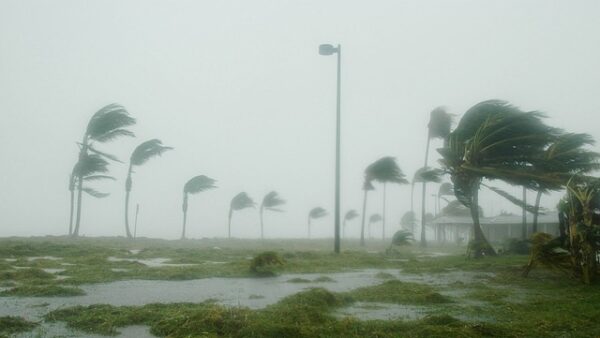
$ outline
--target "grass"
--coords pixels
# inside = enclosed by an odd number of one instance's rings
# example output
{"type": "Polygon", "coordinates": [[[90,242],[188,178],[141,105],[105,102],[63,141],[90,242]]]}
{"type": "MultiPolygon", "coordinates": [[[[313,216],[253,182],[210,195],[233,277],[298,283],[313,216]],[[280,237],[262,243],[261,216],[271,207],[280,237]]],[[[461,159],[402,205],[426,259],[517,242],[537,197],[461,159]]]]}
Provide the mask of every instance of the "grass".
{"type": "MultiPolygon", "coordinates": [[[[131,325],[148,325],[154,335],[168,337],[211,336],[246,337],[535,337],[599,337],[600,329],[596,319],[600,317],[600,285],[585,286],[565,275],[541,268],[532,271],[529,278],[521,278],[522,267],[527,261],[527,256],[510,255],[466,260],[463,248],[447,247],[430,247],[424,252],[420,248],[401,248],[390,254],[384,254],[385,243],[373,243],[367,248],[361,248],[354,241],[344,246],[344,251],[338,255],[331,253],[331,241],[274,240],[270,241],[231,240],[198,240],[176,241],[142,240],[131,241],[115,238],[97,239],[36,238],[32,239],[0,239],[0,285],[15,288],[29,288],[22,295],[35,293],[46,287],[72,288],[82,284],[134,279],[163,280],[180,280],[213,277],[254,277],[249,268],[252,258],[265,251],[275,251],[286,263],[278,268],[278,273],[315,273],[320,274],[358,269],[390,269],[407,274],[435,279],[450,275],[475,275],[474,279],[465,278],[451,284],[425,284],[402,281],[394,274],[383,272],[377,275],[381,284],[337,294],[320,288],[306,290],[259,310],[222,306],[214,302],[194,304],[153,304],[129,307],[98,305],[60,309],[47,314],[46,321],[65,321],[68,326],[90,333],[116,334],[120,328],[131,325]],[[421,306],[428,316],[420,320],[379,320],[361,321],[356,318],[337,318],[334,313],[356,301],[367,307],[381,302],[421,306]],[[190,266],[152,268],[136,262],[125,261],[109,262],[108,257],[143,259],[162,257],[170,259],[169,263],[195,264],[190,266]],[[59,281],[55,275],[44,272],[45,267],[67,269],[58,274],[69,278],[59,281]],[[422,257],[425,252],[448,251],[450,256],[422,257]],[[56,256],[61,260],[42,259],[31,261],[26,258],[33,256],[56,256]],[[129,249],[140,249],[140,253],[132,254],[129,249]],[[120,273],[111,269],[127,269],[120,273]]],[[[310,283],[318,282],[319,278],[312,280],[304,278],[310,283]]]]}
{"type": "Polygon", "coordinates": [[[0,337],[7,337],[19,333],[30,331],[38,325],[37,323],[30,322],[20,317],[9,316],[0,317],[0,337]]]}
{"type": "Polygon", "coordinates": [[[83,290],[73,287],[67,287],[56,285],[48,284],[50,285],[29,285],[17,286],[7,290],[0,292],[0,296],[16,296],[39,297],[61,297],[80,296],[86,294],[83,290]]]}

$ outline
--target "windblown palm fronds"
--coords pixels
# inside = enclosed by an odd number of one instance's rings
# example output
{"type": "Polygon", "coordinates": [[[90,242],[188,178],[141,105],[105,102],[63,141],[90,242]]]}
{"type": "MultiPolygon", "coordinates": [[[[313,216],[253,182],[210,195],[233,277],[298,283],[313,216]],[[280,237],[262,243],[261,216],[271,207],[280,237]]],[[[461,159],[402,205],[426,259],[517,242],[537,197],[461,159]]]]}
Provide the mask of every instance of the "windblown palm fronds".
{"type": "Polygon", "coordinates": [[[230,204],[229,216],[228,229],[228,238],[231,238],[231,224],[233,212],[241,210],[248,208],[255,208],[255,202],[250,198],[246,192],[241,192],[235,196],[232,200],[230,204]]]}
{"type": "Polygon", "coordinates": [[[342,229],[343,233],[342,237],[345,237],[345,230],[347,221],[350,221],[358,217],[359,215],[356,210],[352,209],[348,211],[347,211],[345,215],[344,216],[342,229]]]}
{"type": "Polygon", "coordinates": [[[130,192],[132,188],[132,175],[134,166],[140,166],[147,162],[151,158],[162,155],[166,151],[173,149],[172,147],[163,146],[161,141],[157,139],[152,139],[137,146],[132,153],[130,157],[130,163],[127,175],[125,187],[126,192],[125,205],[125,224],[126,234],[129,239],[133,237],[129,228],[129,221],[128,216],[130,192]]]}
{"type": "Polygon", "coordinates": [[[204,175],[198,175],[189,180],[184,186],[183,191],[183,201],[182,205],[183,217],[183,226],[181,239],[185,239],[188,204],[188,195],[191,194],[197,194],[197,193],[216,188],[215,184],[216,180],[213,179],[204,175]]]}
{"type": "Polygon", "coordinates": [[[261,233],[261,239],[264,239],[264,223],[263,214],[264,210],[267,210],[277,212],[283,212],[283,210],[278,208],[280,206],[285,204],[287,202],[283,199],[282,199],[276,191],[272,191],[267,194],[264,197],[260,207],[260,211],[261,233]]]}
{"type": "Polygon", "coordinates": [[[315,207],[309,211],[308,220],[308,238],[312,237],[311,236],[311,220],[313,219],[317,219],[325,217],[328,213],[327,212],[324,208],[320,207],[315,207]]]}

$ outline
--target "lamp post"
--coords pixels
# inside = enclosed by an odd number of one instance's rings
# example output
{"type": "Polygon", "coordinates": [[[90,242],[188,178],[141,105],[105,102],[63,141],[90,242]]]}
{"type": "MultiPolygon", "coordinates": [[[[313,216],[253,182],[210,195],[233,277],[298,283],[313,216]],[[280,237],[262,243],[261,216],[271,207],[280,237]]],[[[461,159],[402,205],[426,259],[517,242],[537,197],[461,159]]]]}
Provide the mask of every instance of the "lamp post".
{"type": "Polygon", "coordinates": [[[337,97],[336,120],[336,154],[335,183],[335,217],[334,244],[334,253],[340,253],[340,106],[341,84],[341,45],[334,46],[330,44],[321,44],[319,47],[319,54],[326,56],[337,53],[337,97]]]}

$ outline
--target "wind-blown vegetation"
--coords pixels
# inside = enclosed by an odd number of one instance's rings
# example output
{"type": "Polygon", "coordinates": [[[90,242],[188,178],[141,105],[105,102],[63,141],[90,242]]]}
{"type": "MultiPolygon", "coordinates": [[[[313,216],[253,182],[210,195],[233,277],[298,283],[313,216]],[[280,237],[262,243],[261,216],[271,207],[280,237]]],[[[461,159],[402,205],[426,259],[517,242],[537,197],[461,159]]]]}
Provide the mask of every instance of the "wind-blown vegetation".
{"type": "Polygon", "coordinates": [[[308,218],[308,238],[311,238],[311,222],[313,219],[317,219],[325,217],[328,213],[327,212],[324,208],[320,207],[315,207],[309,211],[308,218]]]}
{"type": "Polygon", "coordinates": [[[187,182],[184,186],[183,193],[183,202],[182,206],[183,216],[183,225],[181,239],[186,239],[186,227],[188,204],[188,195],[191,194],[197,194],[197,193],[216,188],[215,184],[216,180],[213,179],[204,175],[200,175],[194,177],[187,182]]]}
{"type": "Polygon", "coordinates": [[[260,212],[261,234],[261,239],[264,239],[264,223],[263,214],[265,210],[276,212],[283,212],[283,209],[278,208],[286,203],[286,201],[282,199],[276,191],[272,191],[265,195],[260,207],[260,212]]]}
{"type": "Polygon", "coordinates": [[[235,211],[239,211],[248,208],[254,208],[256,203],[250,198],[246,192],[240,192],[231,200],[229,213],[228,220],[228,238],[231,238],[231,227],[233,214],[235,211]]]}

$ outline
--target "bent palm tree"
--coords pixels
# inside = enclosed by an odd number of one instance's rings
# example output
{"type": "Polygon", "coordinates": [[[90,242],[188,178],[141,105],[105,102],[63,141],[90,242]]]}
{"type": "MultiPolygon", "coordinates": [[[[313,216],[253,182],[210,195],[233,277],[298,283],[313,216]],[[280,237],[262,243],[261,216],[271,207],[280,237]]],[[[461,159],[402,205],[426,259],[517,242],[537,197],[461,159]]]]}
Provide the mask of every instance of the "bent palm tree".
{"type": "Polygon", "coordinates": [[[311,236],[311,220],[313,219],[317,219],[325,217],[327,214],[327,212],[324,208],[320,207],[316,207],[312,209],[311,209],[308,216],[308,238],[312,237],[311,236]]]}
{"type": "MultiPolygon", "coordinates": [[[[123,106],[116,104],[110,104],[97,111],[92,117],[88,123],[87,127],[80,144],[79,160],[82,160],[91,153],[110,159],[116,160],[115,156],[102,152],[95,148],[95,143],[102,143],[114,140],[122,136],[134,136],[134,133],[124,128],[135,124],[135,119],[130,116],[123,106]]],[[[72,236],[78,236],[81,222],[81,211],[83,184],[83,176],[79,173],[70,180],[76,182],[77,194],[77,207],[75,227],[72,236]]]]}
{"type": "Polygon", "coordinates": [[[132,186],[132,175],[134,166],[141,166],[153,157],[160,156],[165,152],[174,148],[171,147],[163,146],[161,141],[157,139],[152,139],[137,146],[130,156],[130,162],[125,187],[126,192],[125,203],[125,224],[126,234],[128,238],[133,238],[129,228],[129,218],[128,220],[129,202],[130,194],[132,186]]]}
{"type": "MultiPolygon", "coordinates": [[[[424,167],[417,170],[413,179],[413,182],[421,182],[425,184],[429,182],[435,183],[439,183],[441,180],[441,176],[442,172],[438,169],[433,169],[428,167],[424,167]]],[[[426,218],[425,217],[426,212],[425,207],[425,197],[422,196],[421,215],[421,227],[420,246],[426,246],[425,229],[426,218]]],[[[425,193],[425,190],[422,192],[425,193]]]]}
{"type": "MultiPolygon", "coordinates": [[[[108,161],[107,161],[98,155],[92,154],[86,156],[76,163],[72,171],[69,184],[70,196],[70,212],[69,235],[73,235],[74,195],[78,180],[79,177],[82,177],[83,181],[86,182],[102,180],[106,179],[115,180],[113,176],[103,175],[108,172],[108,161]]],[[[104,198],[110,194],[99,192],[87,186],[82,185],[82,191],[95,198],[104,198]]]]}
{"type": "Polygon", "coordinates": [[[365,246],[365,240],[364,236],[365,230],[365,219],[366,215],[367,199],[367,195],[368,191],[373,190],[374,190],[374,188],[371,182],[367,176],[365,174],[365,179],[363,185],[364,196],[363,201],[362,215],[361,228],[360,244],[361,246],[365,246]]]}
{"type": "Polygon", "coordinates": [[[261,234],[261,239],[264,239],[264,234],[263,211],[266,210],[277,212],[283,212],[283,210],[276,208],[286,203],[286,201],[282,199],[276,191],[272,191],[265,195],[260,207],[260,212],[261,234]]]}
{"type": "Polygon", "coordinates": [[[441,209],[441,204],[440,204],[442,199],[449,203],[449,201],[443,196],[454,196],[454,188],[452,184],[453,183],[446,182],[441,184],[438,190],[437,196],[439,209],[441,209]]]}
{"type": "Polygon", "coordinates": [[[415,231],[414,230],[416,223],[416,218],[415,213],[411,211],[406,211],[403,215],[400,221],[400,224],[404,230],[410,231],[411,233],[415,231]]]}
{"type": "Polygon", "coordinates": [[[232,200],[230,204],[229,216],[228,229],[228,238],[231,238],[231,224],[233,213],[234,211],[238,211],[247,208],[254,207],[255,203],[245,192],[241,192],[235,196],[232,200]]]}
{"type": "Polygon", "coordinates": [[[345,233],[346,223],[348,221],[350,221],[358,217],[360,215],[353,209],[351,209],[345,214],[343,222],[343,233],[342,237],[346,238],[345,237],[345,233]]]}
{"type": "Polygon", "coordinates": [[[450,135],[448,145],[439,151],[444,158],[440,161],[451,175],[455,194],[458,200],[470,209],[473,222],[474,241],[472,246],[478,249],[473,253],[477,256],[496,254],[482,232],[479,220],[479,210],[478,193],[483,179],[499,179],[511,184],[535,188],[541,183],[559,182],[559,178],[541,171],[534,165],[539,155],[556,135],[557,130],[546,126],[542,121],[543,115],[538,112],[524,112],[503,101],[491,100],[479,103],[465,113],[456,129],[450,135]]]}
{"type": "Polygon", "coordinates": [[[373,214],[369,217],[368,228],[368,235],[370,239],[371,237],[371,226],[374,222],[375,223],[382,221],[382,216],[379,214],[373,214]]]}
{"type": "Polygon", "coordinates": [[[217,187],[213,184],[217,181],[213,179],[204,175],[200,175],[194,177],[187,182],[184,186],[183,191],[183,201],[182,205],[183,217],[183,223],[181,239],[185,239],[188,204],[188,194],[196,194],[207,190],[216,188],[217,187]]]}
{"type": "Polygon", "coordinates": [[[387,183],[407,184],[408,182],[405,178],[405,176],[393,157],[384,157],[374,162],[366,168],[365,173],[366,180],[379,182],[383,184],[383,203],[382,224],[383,226],[382,237],[385,241],[385,227],[386,205],[386,187],[387,183]]]}

